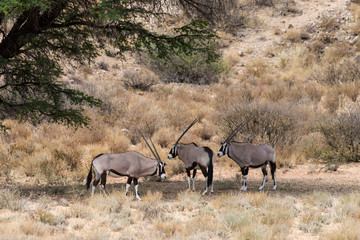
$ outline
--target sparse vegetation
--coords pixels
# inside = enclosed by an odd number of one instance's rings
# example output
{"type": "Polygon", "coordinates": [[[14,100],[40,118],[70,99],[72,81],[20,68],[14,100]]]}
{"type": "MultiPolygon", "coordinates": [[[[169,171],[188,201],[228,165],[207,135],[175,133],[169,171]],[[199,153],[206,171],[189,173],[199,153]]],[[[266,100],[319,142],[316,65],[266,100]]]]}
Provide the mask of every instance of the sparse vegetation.
{"type": "MultiPolygon", "coordinates": [[[[219,10],[229,9],[222,16],[216,12],[207,19],[217,26],[203,29],[209,38],[211,45],[206,47],[196,42],[183,42],[199,50],[195,55],[190,51],[182,51],[178,45],[172,50],[182,52],[178,55],[166,53],[167,57],[162,58],[153,44],[149,44],[151,58],[142,53],[121,55],[105,41],[99,57],[90,64],[63,63],[64,76],[55,79],[59,84],[95,97],[89,100],[90,106],[82,106],[82,116],[88,116],[86,128],[57,125],[42,117],[36,126],[8,117],[1,119],[0,130],[7,128],[6,134],[0,133],[0,224],[0,239],[155,239],[294,239],[298,238],[343,239],[355,239],[359,238],[360,212],[358,185],[355,172],[360,158],[359,106],[360,84],[359,61],[360,42],[359,38],[360,2],[352,0],[350,5],[345,0],[333,1],[258,1],[240,0],[228,2],[218,0],[219,10]],[[196,178],[196,191],[187,191],[187,179],[182,161],[166,159],[170,148],[182,131],[196,116],[201,119],[181,140],[209,147],[216,153],[224,137],[239,124],[243,125],[235,140],[274,145],[277,155],[278,191],[271,191],[271,174],[263,192],[257,191],[262,179],[261,169],[250,169],[248,192],[238,192],[241,176],[238,165],[227,157],[214,159],[214,194],[207,196],[200,195],[206,183],[199,169],[196,178]],[[83,187],[93,157],[101,153],[118,153],[128,151],[137,151],[147,156],[152,155],[136,133],[136,127],[149,130],[161,158],[166,162],[167,180],[159,182],[158,177],[140,178],[140,188],[150,192],[140,192],[143,202],[135,201],[133,185],[126,198],[124,191],[126,178],[108,179],[107,190],[109,194],[108,199],[97,189],[93,198],[83,187]],[[214,32],[208,29],[216,29],[219,39],[211,40],[214,32]],[[92,108],[99,103],[96,99],[102,100],[102,107],[92,108]]],[[[180,27],[180,32],[186,36],[202,32],[198,27],[194,33],[185,28],[190,16],[198,16],[192,8],[184,12],[171,5],[168,10],[175,16],[141,19],[144,29],[173,36],[170,27],[180,27]]],[[[9,19],[3,31],[7,34],[13,24],[9,19]]],[[[6,95],[0,94],[0,106],[6,95]]],[[[67,100],[63,106],[71,106],[72,102],[67,100]]],[[[5,83],[0,77],[0,90],[5,83]]],[[[119,35],[115,35],[120,42],[123,38],[119,35]]]]}

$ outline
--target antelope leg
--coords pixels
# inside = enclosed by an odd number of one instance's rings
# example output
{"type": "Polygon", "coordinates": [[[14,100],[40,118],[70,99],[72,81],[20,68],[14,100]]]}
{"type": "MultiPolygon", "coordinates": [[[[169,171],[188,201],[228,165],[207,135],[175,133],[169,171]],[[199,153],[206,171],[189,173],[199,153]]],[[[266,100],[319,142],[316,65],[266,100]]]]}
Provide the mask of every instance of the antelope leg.
{"type": "Polygon", "coordinates": [[[195,178],[197,169],[193,169],[193,175],[192,179],[193,183],[193,191],[195,191],[195,178]]]}
{"type": "Polygon", "coordinates": [[[202,195],[204,195],[208,192],[207,179],[209,177],[206,177],[205,180],[206,187],[202,195]]]}
{"type": "Polygon", "coordinates": [[[262,168],[263,175],[264,175],[263,179],[263,183],[262,184],[259,188],[259,190],[263,190],[264,187],[267,180],[267,176],[266,163],[262,168]]]}
{"type": "Polygon", "coordinates": [[[130,188],[131,184],[131,183],[133,179],[132,177],[128,177],[127,183],[126,186],[126,190],[125,195],[127,196],[129,188],[130,188]]]}
{"type": "Polygon", "coordinates": [[[191,168],[186,168],[187,177],[188,181],[188,190],[191,190],[191,180],[190,182],[191,179],[190,174],[191,176],[190,169],[191,168]]]}
{"type": "Polygon", "coordinates": [[[134,178],[135,191],[136,197],[140,202],[141,200],[141,199],[139,195],[138,194],[138,179],[136,178],[134,178]]]}
{"type": "Polygon", "coordinates": [[[242,186],[240,190],[245,191],[247,190],[247,175],[243,175],[242,178],[242,186]]]}
{"type": "Polygon", "coordinates": [[[241,167],[242,175],[242,186],[240,190],[245,191],[247,190],[247,177],[249,168],[247,167],[243,167],[242,169],[241,167]]]}

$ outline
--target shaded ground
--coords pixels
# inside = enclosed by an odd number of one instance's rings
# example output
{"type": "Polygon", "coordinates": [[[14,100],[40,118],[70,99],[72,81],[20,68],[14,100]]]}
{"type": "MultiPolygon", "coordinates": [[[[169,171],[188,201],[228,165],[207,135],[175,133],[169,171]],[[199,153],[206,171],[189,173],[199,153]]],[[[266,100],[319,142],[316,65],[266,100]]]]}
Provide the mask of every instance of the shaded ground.
{"type": "MultiPolygon", "coordinates": [[[[270,177],[264,189],[267,194],[274,195],[284,195],[297,196],[309,194],[315,191],[325,191],[335,195],[344,194],[360,190],[360,164],[353,163],[340,166],[336,171],[325,171],[325,165],[318,165],[308,164],[296,166],[290,169],[286,168],[278,169],[277,173],[278,191],[272,191],[273,182],[270,177]]],[[[65,186],[23,186],[15,184],[9,185],[2,185],[6,188],[15,188],[19,190],[22,195],[35,199],[45,195],[56,198],[63,198],[70,200],[74,197],[85,199],[89,197],[91,190],[87,191],[84,184],[77,184],[65,186]]],[[[185,181],[185,174],[180,174],[162,182],[144,179],[140,179],[139,189],[140,195],[144,195],[148,191],[158,191],[162,192],[164,200],[173,201],[179,193],[187,189],[187,181],[185,181]]],[[[214,178],[214,196],[229,193],[237,193],[241,194],[240,187],[239,173],[237,167],[229,170],[215,171],[214,178]]],[[[260,169],[250,169],[248,177],[248,192],[257,192],[262,180],[262,174],[260,169]]],[[[118,179],[109,178],[107,186],[107,191],[111,194],[112,191],[123,190],[125,186],[125,182],[126,178],[118,179]]],[[[202,192],[205,186],[204,176],[198,174],[196,183],[197,191],[202,192]]],[[[95,193],[99,194],[100,191],[98,187],[95,193]]],[[[132,185],[130,191],[134,190],[132,185]]],[[[205,198],[212,198],[209,195],[205,198]]]]}

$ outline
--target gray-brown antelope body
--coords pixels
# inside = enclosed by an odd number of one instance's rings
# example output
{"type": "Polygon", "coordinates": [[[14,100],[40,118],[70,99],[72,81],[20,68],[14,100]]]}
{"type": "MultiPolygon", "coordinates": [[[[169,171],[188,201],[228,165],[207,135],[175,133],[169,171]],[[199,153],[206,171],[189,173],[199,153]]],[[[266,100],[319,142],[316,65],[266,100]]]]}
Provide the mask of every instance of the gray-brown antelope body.
{"type": "Polygon", "coordinates": [[[270,164],[271,172],[274,183],[273,190],[276,190],[277,186],[276,181],[276,165],[275,158],[276,154],[274,149],[270,145],[264,144],[259,145],[255,145],[248,143],[242,143],[238,142],[230,141],[235,135],[239,129],[238,127],[227,139],[222,145],[218,153],[219,157],[226,155],[233,160],[240,166],[242,173],[242,185],[241,190],[247,190],[247,177],[249,168],[256,168],[261,167],[264,176],[262,184],[259,188],[259,191],[263,189],[267,180],[267,172],[266,168],[268,163],[270,164]]]}
{"type": "Polygon", "coordinates": [[[89,189],[92,178],[92,168],[94,168],[95,178],[93,182],[92,189],[92,195],[93,195],[97,185],[98,185],[100,181],[100,187],[104,194],[107,196],[105,188],[106,183],[106,179],[108,175],[114,177],[128,176],[126,187],[126,195],[133,180],[135,187],[135,192],[137,199],[142,200],[138,194],[138,180],[140,177],[149,176],[157,174],[162,178],[165,179],[166,175],[164,167],[166,164],[162,162],[160,159],[153,144],[156,155],[155,154],[149,145],[148,146],[154,155],[156,160],[146,157],[138,152],[132,151],[127,152],[123,153],[113,154],[101,154],[97,156],[93,159],[87,179],[87,189],[89,189]]]}
{"type": "Polygon", "coordinates": [[[187,172],[189,189],[191,189],[191,170],[193,170],[192,183],[193,181],[193,190],[195,190],[195,179],[197,168],[200,168],[203,174],[206,179],[206,187],[203,193],[204,194],[207,192],[209,187],[211,187],[211,194],[213,191],[213,165],[215,156],[212,150],[208,147],[200,147],[193,143],[186,144],[178,143],[181,138],[198,120],[194,120],[175,143],[169,153],[168,157],[169,159],[174,158],[178,156],[180,160],[184,162],[186,171],[187,172]]]}

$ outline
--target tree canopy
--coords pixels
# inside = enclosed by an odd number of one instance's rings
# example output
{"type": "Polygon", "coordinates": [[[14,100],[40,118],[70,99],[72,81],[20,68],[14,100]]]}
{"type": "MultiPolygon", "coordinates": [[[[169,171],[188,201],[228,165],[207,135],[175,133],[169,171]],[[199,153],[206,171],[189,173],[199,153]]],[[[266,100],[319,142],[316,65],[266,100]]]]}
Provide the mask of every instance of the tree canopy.
{"type": "Polygon", "coordinates": [[[36,124],[44,120],[52,122],[78,126],[88,125],[89,120],[84,114],[83,105],[100,106],[101,101],[80,91],[67,87],[57,79],[63,75],[63,64],[77,64],[94,60],[105,46],[114,46],[120,56],[128,51],[147,51],[160,58],[166,58],[171,55],[180,53],[190,55],[195,52],[202,52],[206,54],[208,60],[212,61],[218,57],[216,53],[210,49],[211,42],[215,35],[208,27],[207,21],[199,20],[193,20],[184,25],[162,33],[157,32],[148,27],[147,21],[152,18],[159,18],[170,15],[173,9],[182,9],[191,16],[200,16],[204,19],[212,21],[216,11],[224,7],[221,0],[198,1],[194,0],[66,0],[1,0],[0,5],[0,122],[7,118],[13,118],[29,121],[36,124]]]}

